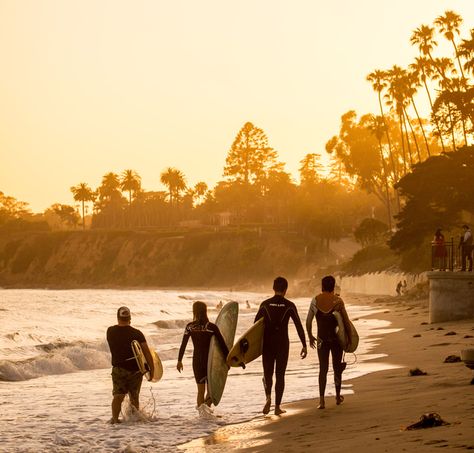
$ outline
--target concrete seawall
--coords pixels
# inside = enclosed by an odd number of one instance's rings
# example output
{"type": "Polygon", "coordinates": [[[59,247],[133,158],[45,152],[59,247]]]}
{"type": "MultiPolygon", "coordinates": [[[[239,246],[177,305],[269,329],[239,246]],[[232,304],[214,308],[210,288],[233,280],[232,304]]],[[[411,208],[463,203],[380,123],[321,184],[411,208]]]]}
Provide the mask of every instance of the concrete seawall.
{"type": "Polygon", "coordinates": [[[474,318],[474,273],[470,272],[429,272],[427,276],[429,280],[430,291],[429,302],[429,309],[430,323],[442,322],[456,320],[474,318]]]}
{"type": "Polygon", "coordinates": [[[410,274],[390,272],[381,272],[377,273],[372,273],[356,276],[343,276],[337,280],[342,293],[354,293],[372,295],[386,295],[397,296],[396,289],[398,282],[406,281],[407,285],[406,289],[410,289],[418,283],[426,281],[426,274],[410,274]]]}

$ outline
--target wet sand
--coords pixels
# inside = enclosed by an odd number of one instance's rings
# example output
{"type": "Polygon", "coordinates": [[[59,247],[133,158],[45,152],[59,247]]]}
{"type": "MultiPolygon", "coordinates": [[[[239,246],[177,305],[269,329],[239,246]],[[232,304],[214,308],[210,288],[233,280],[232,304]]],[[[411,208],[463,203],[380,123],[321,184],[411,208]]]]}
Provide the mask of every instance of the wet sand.
{"type": "MultiPolygon", "coordinates": [[[[301,451],[342,452],[433,452],[441,448],[459,451],[474,450],[474,385],[469,385],[474,375],[462,362],[444,363],[445,358],[451,355],[460,356],[461,349],[474,347],[474,320],[428,324],[428,301],[403,298],[386,298],[373,301],[374,305],[384,307],[384,312],[372,316],[392,321],[392,328],[401,328],[401,331],[384,335],[373,352],[388,354],[389,358],[379,359],[399,366],[399,368],[372,373],[351,381],[354,395],[346,395],[343,405],[336,406],[334,397],[326,397],[326,409],[318,411],[316,398],[284,405],[287,413],[282,416],[259,417],[249,422],[223,427],[210,436],[179,447],[187,452],[227,452],[234,451],[257,452],[297,452],[301,451]],[[437,412],[449,425],[406,432],[405,427],[418,421],[421,414],[437,412]],[[409,370],[417,367],[428,374],[419,376],[409,376],[409,370]]],[[[308,398],[314,398],[317,393],[317,370],[315,369],[315,386],[308,390],[308,398]]],[[[252,394],[251,389],[246,389],[244,394],[252,394]]]]}

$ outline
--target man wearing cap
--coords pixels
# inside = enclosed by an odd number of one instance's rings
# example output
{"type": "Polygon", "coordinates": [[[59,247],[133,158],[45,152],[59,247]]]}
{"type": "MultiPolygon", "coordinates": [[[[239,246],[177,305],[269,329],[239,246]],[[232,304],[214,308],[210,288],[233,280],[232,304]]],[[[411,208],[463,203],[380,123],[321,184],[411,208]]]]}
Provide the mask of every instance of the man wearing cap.
{"type": "Polygon", "coordinates": [[[138,340],[153,375],[153,360],[143,333],[139,330],[134,328],[130,325],[131,321],[131,314],[129,308],[122,306],[117,310],[117,325],[112,326],[107,329],[107,339],[111,353],[112,359],[112,374],[113,388],[112,415],[111,424],[120,423],[119,418],[122,403],[126,395],[129,394],[131,405],[139,410],[139,394],[143,377],[139,369],[135,359],[131,344],[133,340],[138,340]]]}

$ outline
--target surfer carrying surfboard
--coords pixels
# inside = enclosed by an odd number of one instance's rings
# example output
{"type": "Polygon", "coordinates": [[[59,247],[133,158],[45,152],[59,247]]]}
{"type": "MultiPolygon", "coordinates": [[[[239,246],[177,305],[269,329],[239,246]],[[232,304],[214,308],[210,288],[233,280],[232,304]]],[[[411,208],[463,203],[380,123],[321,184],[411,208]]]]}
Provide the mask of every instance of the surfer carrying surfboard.
{"type": "Polygon", "coordinates": [[[262,411],[264,415],[269,413],[271,405],[271,398],[272,382],[274,370],[276,379],[275,386],[275,415],[280,415],[287,412],[280,407],[285,385],[285,375],[289,353],[288,323],[290,318],[293,320],[303,347],[301,351],[301,358],[305,358],[307,354],[307,348],[304,330],[296,308],[295,304],[284,297],[288,287],[288,283],[286,279],[282,277],[278,277],[274,280],[273,289],[275,294],[273,297],[262,302],[255,318],[256,323],[260,318],[264,318],[264,331],[263,338],[262,359],[264,374],[264,385],[266,397],[266,402],[262,411]]]}
{"type": "Polygon", "coordinates": [[[322,293],[313,298],[310,305],[306,321],[306,326],[308,334],[310,345],[313,349],[317,348],[319,363],[319,392],[320,398],[318,409],[325,409],[325,391],[329,366],[329,355],[331,352],[334,374],[334,378],[336,394],[336,404],[340,405],[345,398],[340,394],[341,390],[343,366],[342,364],[343,348],[338,338],[336,331],[338,324],[337,320],[333,313],[337,311],[341,314],[349,344],[351,341],[351,329],[348,316],[342,299],[334,293],[335,284],[335,280],[333,276],[325,276],[322,280],[322,293]],[[313,318],[316,318],[318,331],[316,339],[312,334],[312,324],[313,318]]]}
{"type": "Polygon", "coordinates": [[[193,304],[193,321],[187,324],[184,333],[178,356],[177,369],[180,373],[183,369],[182,361],[189,338],[191,337],[194,346],[193,357],[193,371],[198,390],[197,395],[197,410],[205,403],[210,408],[212,401],[209,395],[205,398],[206,385],[207,381],[208,360],[210,344],[212,336],[215,336],[225,357],[227,357],[229,351],[224,339],[217,325],[209,321],[207,314],[207,305],[203,302],[198,301],[193,304]]]}
{"type": "Polygon", "coordinates": [[[122,403],[126,395],[129,394],[131,405],[139,410],[139,397],[143,376],[140,371],[132,349],[132,341],[136,340],[140,345],[144,355],[150,368],[150,374],[154,374],[153,360],[145,338],[141,331],[131,326],[131,313],[128,307],[122,306],[117,310],[117,325],[112,326],[107,329],[107,340],[111,352],[112,360],[112,377],[113,387],[112,414],[111,424],[120,423],[119,418],[122,403]]]}

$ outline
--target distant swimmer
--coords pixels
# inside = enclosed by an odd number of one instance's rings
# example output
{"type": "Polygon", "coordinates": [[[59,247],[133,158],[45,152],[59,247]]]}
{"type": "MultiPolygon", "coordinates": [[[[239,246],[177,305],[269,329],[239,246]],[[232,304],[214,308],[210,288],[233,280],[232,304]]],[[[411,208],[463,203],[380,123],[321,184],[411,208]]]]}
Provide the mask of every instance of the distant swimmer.
{"type": "Polygon", "coordinates": [[[303,347],[300,354],[303,359],[307,356],[307,348],[304,330],[296,308],[295,304],[284,297],[288,287],[288,283],[286,279],[282,277],[278,277],[274,280],[273,289],[275,294],[273,297],[262,302],[255,318],[256,323],[260,318],[264,317],[264,327],[262,357],[263,368],[264,372],[264,385],[266,398],[266,402],[262,411],[265,415],[269,413],[271,406],[271,395],[273,374],[276,366],[275,377],[276,375],[275,390],[275,416],[287,412],[280,407],[285,385],[285,375],[289,353],[288,323],[290,318],[293,320],[303,347]]]}
{"type": "Polygon", "coordinates": [[[325,409],[325,391],[329,366],[329,355],[331,352],[334,374],[334,378],[336,394],[336,404],[340,405],[345,398],[341,395],[342,373],[345,367],[342,362],[343,350],[336,333],[337,321],[333,313],[338,310],[341,313],[346,332],[350,342],[351,329],[349,323],[349,319],[342,300],[339,296],[334,293],[335,284],[335,280],[333,276],[327,276],[322,279],[322,293],[313,298],[310,305],[307,317],[306,324],[310,345],[313,349],[317,347],[319,363],[319,393],[320,399],[318,409],[325,409]],[[313,318],[316,318],[318,331],[316,339],[312,333],[312,326],[313,318]]]}
{"type": "Polygon", "coordinates": [[[221,310],[223,306],[223,302],[222,301],[218,301],[220,302],[216,305],[216,310],[221,310]]]}
{"type": "Polygon", "coordinates": [[[151,374],[154,372],[153,360],[148,346],[143,333],[139,330],[131,327],[131,313],[128,307],[122,306],[117,310],[117,325],[112,326],[107,329],[107,338],[112,358],[112,376],[113,388],[112,415],[111,424],[120,423],[119,419],[122,403],[126,395],[129,394],[130,402],[134,408],[139,409],[139,397],[143,376],[139,370],[132,348],[131,342],[134,340],[138,341],[149,365],[151,374]]]}
{"type": "Polygon", "coordinates": [[[207,307],[205,303],[198,301],[193,304],[193,321],[187,324],[184,333],[178,356],[177,369],[180,373],[183,369],[182,361],[189,338],[191,336],[194,348],[193,357],[193,371],[198,390],[197,397],[197,410],[205,403],[209,408],[211,405],[211,399],[209,395],[205,396],[207,380],[207,370],[210,341],[214,334],[226,358],[229,351],[224,339],[217,325],[210,323],[207,314],[207,307]]]}
{"type": "Polygon", "coordinates": [[[246,300],[246,307],[247,309],[251,309],[251,306],[248,300],[246,300]]]}

